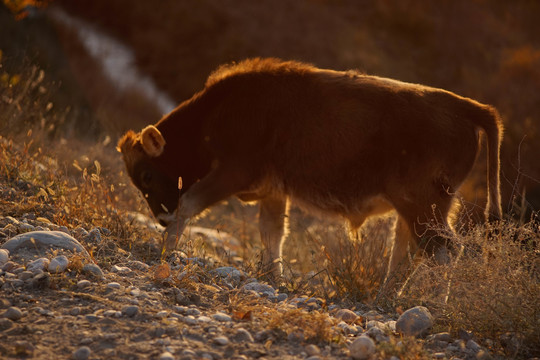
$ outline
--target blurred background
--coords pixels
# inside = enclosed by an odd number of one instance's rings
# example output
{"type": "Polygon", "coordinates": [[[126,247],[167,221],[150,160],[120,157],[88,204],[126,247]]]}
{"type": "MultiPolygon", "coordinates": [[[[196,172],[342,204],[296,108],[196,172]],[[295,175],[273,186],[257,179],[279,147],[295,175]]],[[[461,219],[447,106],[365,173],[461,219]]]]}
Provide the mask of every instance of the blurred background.
{"type": "MultiPolygon", "coordinates": [[[[300,60],[322,67],[340,70],[357,69],[366,73],[443,88],[496,107],[502,115],[506,129],[502,152],[502,185],[504,210],[525,221],[531,210],[540,208],[540,36],[540,2],[533,0],[378,0],[374,1],[352,0],[201,0],[197,1],[163,0],[158,2],[119,0],[58,0],[52,1],[4,0],[0,5],[0,109],[3,113],[0,131],[3,135],[30,129],[42,129],[50,139],[64,140],[75,138],[91,142],[100,142],[113,149],[120,134],[130,128],[137,130],[149,123],[154,123],[177,104],[202,88],[207,75],[220,64],[257,56],[300,60]],[[23,109],[17,106],[17,96],[31,99],[23,109]]],[[[485,157],[481,153],[472,180],[461,189],[471,209],[481,212],[485,201],[485,157]]]]}

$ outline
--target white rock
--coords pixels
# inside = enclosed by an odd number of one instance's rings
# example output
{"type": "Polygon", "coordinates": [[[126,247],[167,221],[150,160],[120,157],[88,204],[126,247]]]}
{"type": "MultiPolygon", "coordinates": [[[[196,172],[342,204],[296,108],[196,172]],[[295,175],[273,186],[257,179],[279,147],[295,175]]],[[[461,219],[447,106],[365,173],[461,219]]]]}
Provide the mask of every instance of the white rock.
{"type": "Polygon", "coordinates": [[[354,359],[361,360],[369,359],[376,351],[376,347],[374,341],[370,338],[366,336],[357,337],[349,347],[350,356],[354,359]]]}
{"type": "Polygon", "coordinates": [[[406,336],[420,336],[433,326],[434,322],[433,318],[428,309],[421,306],[417,306],[406,311],[400,316],[396,323],[396,331],[406,336]]]}
{"type": "Polygon", "coordinates": [[[85,249],[76,239],[65,233],[58,231],[33,231],[15,236],[2,245],[1,248],[9,250],[12,255],[20,249],[24,248],[29,249],[41,249],[41,251],[60,249],[78,252],[83,254],[86,257],[91,258],[85,249]]]}
{"type": "Polygon", "coordinates": [[[5,249],[0,249],[0,266],[4,265],[9,259],[9,250],[5,249]]]}
{"type": "Polygon", "coordinates": [[[69,264],[69,261],[67,257],[63,255],[61,255],[56,257],[51,260],[48,266],[48,269],[49,273],[59,273],[64,272],[67,268],[69,264]]]}

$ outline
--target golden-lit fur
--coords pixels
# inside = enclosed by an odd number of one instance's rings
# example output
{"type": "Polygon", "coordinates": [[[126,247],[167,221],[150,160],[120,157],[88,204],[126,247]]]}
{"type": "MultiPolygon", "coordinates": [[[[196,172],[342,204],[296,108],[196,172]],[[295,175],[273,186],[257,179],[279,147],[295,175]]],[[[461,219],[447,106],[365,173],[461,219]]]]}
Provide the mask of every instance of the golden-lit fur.
{"type": "Polygon", "coordinates": [[[356,73],[319,69],[308,64],[274,59],[251,59],[236,64],[223,66],[210,75],[203,90],[179,106],[155,125],[154,142],[166,144],[159,156],[145,150],[141,143],[141,135],[128,132],[119,142],[130,177],[145,195],[154,214],[168,226],[168,248],[174,247],[188,220],[213,204],[235,194],[245,200],[260,200],[260,225],[264,264],[276,274],[280,272],[281,244],[286,235],[285,224],[290,200],[310,209],[345,218],[353,228],[360,227],[367,217],[395,209],[399,216],[396,228],[396,237],[390,268],[395,269],[408,250],[420,248],[432,254],[445,244],[429,224],[447,225],[455,193],[472,168],[479,148],[479,131],[486,133],[488,152],[488,203],[485,215],[492,220],[502,217],[499,188],[499,149],[503,131],[499,116],[493,108],[444,90],[356,73]],[[182,176],[183,188],[179,194],[177,187],[177,178],[182,176]]]}

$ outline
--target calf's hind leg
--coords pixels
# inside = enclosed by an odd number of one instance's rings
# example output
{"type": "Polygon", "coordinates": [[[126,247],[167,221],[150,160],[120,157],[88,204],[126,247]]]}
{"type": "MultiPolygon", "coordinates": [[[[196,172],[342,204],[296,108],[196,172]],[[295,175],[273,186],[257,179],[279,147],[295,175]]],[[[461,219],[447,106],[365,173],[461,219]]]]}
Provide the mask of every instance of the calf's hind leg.
{"type": "Polygon", "coordinates": [[[262,260],[262,270],[276,279],[280,277],[282,273],[282,245],[288,233],[288,219],[289,205],[286,197],[270,196],[260,200],[259,227],[263,247],[262,260]]]}

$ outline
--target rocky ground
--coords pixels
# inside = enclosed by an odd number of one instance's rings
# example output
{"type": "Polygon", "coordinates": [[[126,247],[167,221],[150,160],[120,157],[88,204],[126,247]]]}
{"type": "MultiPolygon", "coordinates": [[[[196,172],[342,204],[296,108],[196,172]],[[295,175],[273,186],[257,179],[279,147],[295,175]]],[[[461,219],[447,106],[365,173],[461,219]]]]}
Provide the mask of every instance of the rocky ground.
{"type": "Polygon", "coordinates": [[[458,339],[447,333],[436,333],[432,330],[433,318],[426,307],[416,307],[398,315],[359,305],[351,310],[335,304],[328,304],[322,299],[281,293],[269,285],[247,276],[240,269],[214,266],[208,259],[187,257],[179,251],[160,264],[148,264],[137,259],[127,251],[112,247],[114,254],[106,254],[112,231],[104,228],[85,229],[81,227],[73,229],[53,224],[47,219],[28,213],[16,218],[8,216],[0,217],[0,307],[0,354],[2,358],[143,359],[213,359],[290,358],[309,359],[350,358],[361,359],[376,358],[393,359],[426,358],[471,359],[488,358],[489,354],[464,330],[458,339]]]}

